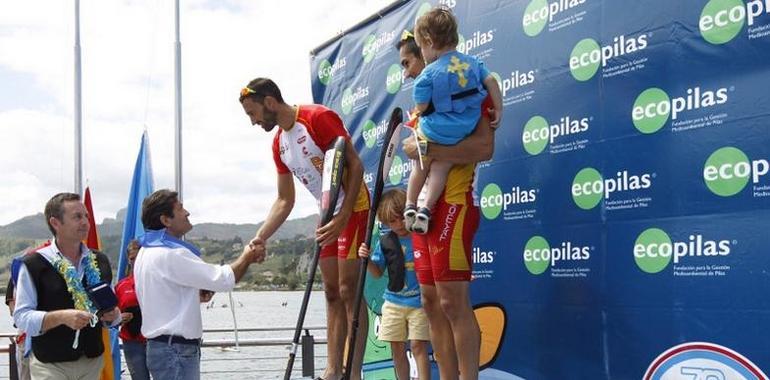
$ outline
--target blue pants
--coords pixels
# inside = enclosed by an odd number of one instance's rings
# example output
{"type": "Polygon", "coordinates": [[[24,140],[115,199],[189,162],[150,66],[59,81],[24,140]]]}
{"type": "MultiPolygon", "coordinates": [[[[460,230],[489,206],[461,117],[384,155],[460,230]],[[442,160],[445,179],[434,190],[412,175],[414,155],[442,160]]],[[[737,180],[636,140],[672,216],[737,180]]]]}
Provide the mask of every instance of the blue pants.
{"type": "Polygon", "coordinates": [[[147,357],[146,344],[135,341],[123,341],[123,351],[127,366],[133,380],[150,380],[150,375],[147,366],[147,357]]]}
{"type": "Polygon", "coordinates": [[[171,343],[148,340],[147,345],[147,366],[153,379],[172,380],[200,380],[200,346],[188,344],[171,343]]]}

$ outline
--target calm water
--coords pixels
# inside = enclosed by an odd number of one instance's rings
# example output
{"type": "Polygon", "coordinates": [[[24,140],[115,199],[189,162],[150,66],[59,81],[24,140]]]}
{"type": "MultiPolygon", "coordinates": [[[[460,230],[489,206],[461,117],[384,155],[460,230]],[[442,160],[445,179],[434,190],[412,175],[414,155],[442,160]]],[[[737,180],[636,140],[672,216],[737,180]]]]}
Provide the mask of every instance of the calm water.
{"type": "MultiPolygon", "coordinates": [[[[241,379],[245,377],[260,379],[282,379],[288,356],[288,348],[280,346],[272,347],[242,347],[239,352],[225,351],[218,348],[203,348],[201,362],[202,379],[241,379]]],[[[233,297],[236,313],[236,318],[239,328],[272,327],[293,327],[296,323],[302,299],[303,292],[234,292],[233,297]]],[[[204,328],[233,328],[233,319],[227,293],[217,293],[212,300],[213,307],[208,308],[203,304],[201,309],[204,328]]],[[[312,295],[304,326],[325,326],[326,316],[322,291],[315,291],[312,295]]],[[[239,339],[264,338],[285,338],[290,341],[293,336],[293,331],[281,331],[277,332],[239,332],[239,339]]],[[[315,345],[315,359],[316,376],[320,376],[326,362],[326,345],[315,345]]],[[[0,331],[9,332],[13,330],[11,319],[7,312],[2,312],[0,319],[0,331]]],[[[0,355],[0,378],[8,378],[8,355],[0,355]]],[[[204,335],[204,339],[234,339],[234,333],[213,333],[204,335]]],[[[301,359],[298,357],[295,363],[295,376],[299,377],[301,373],[301,359]]],[[[318,338],[325,338],[325,331],[312,332],[318,338]]],[[[123,363],[124,374],[122,379],[130,379],[123,363]]]]}

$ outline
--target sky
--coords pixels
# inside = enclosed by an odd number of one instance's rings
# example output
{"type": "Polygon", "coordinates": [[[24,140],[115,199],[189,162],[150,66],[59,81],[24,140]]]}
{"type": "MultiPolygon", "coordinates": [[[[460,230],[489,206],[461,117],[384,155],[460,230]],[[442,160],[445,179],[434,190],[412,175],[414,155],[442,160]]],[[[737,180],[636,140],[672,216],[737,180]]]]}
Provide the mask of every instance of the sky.
{"type": "MultiPolygon", "coordinates": [[[[183,182],[184,202],[193,222],[256,223],[264,219],[276,195],[276,174],[271,153],[272,134],[251,125],[237,100],[239,90],[255,77],[270,77],[280,86],[285,100],[291,104],[311,103],[309,51],[388,5],[392,0],[269,1],[265,0],[185,0],[180,2],[182,57],[183,182]]],[[[90,186],[97,221],[113,217],[125,205],[142,132],[148,130],[156,189],[174,188],[174,2],[170,0],[82,0],[80,18],[82,61],[82,117],[84,186],[90,186]]],[[[24,216],[42,212],[45,202],[55,193],[74,190],[74,0],[52,1],[33,0],[0,2],[0,210],[0,226],[8,224],[24,216]]],[[[297,183],[297,201],[290,219],[316,213],[315,200],[297,183]]]]}

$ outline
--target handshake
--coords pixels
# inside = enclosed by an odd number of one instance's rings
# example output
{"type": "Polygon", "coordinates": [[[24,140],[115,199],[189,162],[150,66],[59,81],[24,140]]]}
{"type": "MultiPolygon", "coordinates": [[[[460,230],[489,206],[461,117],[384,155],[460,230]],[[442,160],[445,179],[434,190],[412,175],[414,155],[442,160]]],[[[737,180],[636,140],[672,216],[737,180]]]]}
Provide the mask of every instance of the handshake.
{"type": "Polygon", "coordinates": [[[253,263],[261,263],[265,260],[267,251],[266,248],[266,242],[260,238],[255,237],[245,246],[243,250],[242,255],[248,262],[253,263]]]}

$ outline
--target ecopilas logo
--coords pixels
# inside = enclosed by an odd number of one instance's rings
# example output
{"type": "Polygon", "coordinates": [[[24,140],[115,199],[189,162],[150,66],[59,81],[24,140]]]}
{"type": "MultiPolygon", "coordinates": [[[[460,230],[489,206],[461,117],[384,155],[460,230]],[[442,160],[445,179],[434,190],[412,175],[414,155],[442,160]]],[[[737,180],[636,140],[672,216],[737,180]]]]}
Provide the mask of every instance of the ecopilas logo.
{"type": "Polygon", "coordinates": [[[560,0],[549,3],[547,0],[532,0],[525,10],[522,21],[523,28],[526,35],[533,37],[541,33],[546,24],[551,22],[557,14],[578,6],[584,3],[587,0],[560,0]]]}
{"type": "Polygon", "coordinates": [[[584,39],[580,41],[574,46],[569,59],[570,72],[575,79],[579,81],[586,81],[592,78],[596,73],[600,67],[605,67],[609,60],[645,49],[648,45],[648,34],[642,34],[636,37],[627,37],[623,35],[613,38],[613,43],[605,46],[600,46],[596,40],[589,38],[584,39]]]}
{"type": "Polygon", "coordinates": [[[538,275],[543,273],[550,267],[555,267],[558,263],[566,261],[582,261],[590,259],[591,247],[577,245],[569,241],[562,242],[558,245],[552,248],[547,240],[541,236],[533,236],[527,242],[524,248],[523,258],[526,269],[533,275],[538,275]]]}
{"type": "Polygon", "coordinates": [[[721,105],[728,101],[728,88],[723,87],[715,90],[703,90],[697,86],[693,88],[688,88],[685,95],[672,98],[662,89],[653,87],[644,91],[636,98],[631,112],[633,123],[637,130],[645,134],[655,133],[663,127],[669,119],[675,120],[684,112],[721,105]]]}
{"type": "Polygon", "coordinates": [[[397,93],[400,89],[404,79],[404,71],[402,67],[398,64],[392,64],[389,68],[387,72],[386,79],[386,90],[389,94],[393,94],[397,93]]]}
{"type": "Polygon", "coordinates": [[[571,188],[571,192],[574,203],[580,208],[585,210],[589,210],[595,207],[604,199],[609,199],[614,193],[646,189],[652,187],[652,181],[655,177],[655,173],[631,174],[626,170],[618,171],[615,177],[605,178],[595,169],[591,167],[586,167],[578,172],[574,178],[571,188]]]}
{"type": "Polygon", "coordinates": [[[347,58],[343,57],[335,61],[334,64],[330,63],[328,60],[324,59],[319,66],[318,73],[318,78],[321,83],[325,85],[328,85],[335,75],[342,69],[346,66],[346,59],[347,58]]]}
{"type": "Polygon", "coordinates": [[[770,13],[770,2],[759,0],[755,0],[745,3],[741,0],[711,0],[704,7],[701,13],[699,21],[699,29],[702,36],[706,41],[712,44],[723,44],[728,42],[735,38],[741,31],[746,23],[750,26],[753,26],[757,18],[770,13]]]}
{"type": "Polygon", "coordinates": [[[503,193],[500,187],[495,183],[491,183],[485,186],[480,199],[480,203],[482,214],[487,220],[495,220],[504,210],[513,205],[536,202],[538,189],[524,189],[518,186],[514,186],[508,191],[503,193]]]}
{"type": "Polygon", "coordinates": [[[362,55],[364,59],[364,63],[368,63],[384,48],[388,47],[394,40],[396,35],[396,31],[389,32],[381,32],[378,34],[370,34],[367,38],[364,44],[362,51],[362,55]]]}
{"type": "Polygon", "coordinates": [[[541,153],[549,143],[552,145],[557,138],[586,132],[589,128],[589,122],[592,118],[590,117],[576,118],[568,116],[561,117],[558,123],[550,125],[546,119],[540,116],[533,116],[526,124],[522,132],[522,141],[525,151],[531,155],[537,155],[541,153]]]}
{"type": "Polygon", "coordinates": [[[373,148],[376,144],[379,139],[386,133],[388,124],[388,120],[384,119],[377,124],[375,124],[372,120],[368,120],[364,123],[362,135],[363,139],[367,148],[373,148]]]}
{"type": "Polygon", "coordinates": [[[413,162],[412,160],[408,160],[407,159],[405,163],[400,156],[394,156],[389,173],[389,180],[391,185],[395,186],[400,185],[402,181],[410,172],[412,168],[413,162]]]}
{"type": "Polygon", "coordinates": [[[700,234],[690,234],[685,241],[673,241],[668,233],[658,228],[649,228],[641,233],[637,238],[633,248],[633,253],[636,264],[642,271],[652,274],[662,272],[672,260],[676,265],[681,261],[694,259],[730,255],[732,242],[728,240],[710,240],[700,234]]]}
{"type": "Polygon", "coordinates": [[[369,86],[365,87],[359,87],[354,91],[349,88],[344,91],[342,96],[341,103],[341,107],[344,114],[347,115],[349,114],[357,103],[368,98],[369,92],[369,86]]]}
{"type": "Polygon", "coordinates": [[[750,180],[755,184],[759,183],[760,179],[770,171],[770,163],[766,159],[751,160],[744,152],[737,148],[733,147],[723,147],[712,153],[705,162],[703,170],[703,178],[708,189],[713,193],[719,196],[726,197],[732,196],[742,191],[746,186],[750,180]]]}
{"type": "Polygon", "coordinates": [[[495,30],[490,30],[486,32],[478,31],[474,32],[469,39],[465,39],[462,34],[458,34],[458,44],[456,50],[464,54],[470,54],[471,51],[477,48],[492,42],[494,38],[494,34],[495,30]]]}

